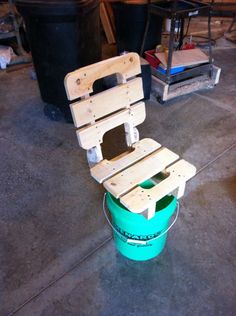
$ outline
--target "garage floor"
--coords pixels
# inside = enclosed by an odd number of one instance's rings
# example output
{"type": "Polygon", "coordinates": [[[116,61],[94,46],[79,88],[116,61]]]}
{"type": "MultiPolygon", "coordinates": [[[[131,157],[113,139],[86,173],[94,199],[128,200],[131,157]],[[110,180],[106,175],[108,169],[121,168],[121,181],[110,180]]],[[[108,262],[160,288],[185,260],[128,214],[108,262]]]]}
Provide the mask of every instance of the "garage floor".
{"type": "MultiPolygon", "coordinates": [[[[49,121],[45,116],[36,81],[31,80],[28,68],[7,74],[0,72],[1,118],[1,135],[0,178],[1,182],[0,251],[0,315],[41,316],[158,316],[217,315],[232,316],[236,315],[236,174],[236,67],[235,63],[236,49],[215,50],[215,64],[223,67],[220,83],[215,89],[181,97],[162,106],[151,101],[147,103],[147,119],[140,129],[141,137],[151,137],[197,166],[198,174],[187,186],[187,191],[181,202],[180,218],[168,236],[167,246],[159,257],[147,262],[136,262],[126,259],[116,252],[109,227],[102,213],[103,188],[90,177],[86,161],[85,152],[78,147],[74,127],[70,124],[49,121]]],[[[121,148],[123,142],[117,141],[117,149],[121,148]]]]}

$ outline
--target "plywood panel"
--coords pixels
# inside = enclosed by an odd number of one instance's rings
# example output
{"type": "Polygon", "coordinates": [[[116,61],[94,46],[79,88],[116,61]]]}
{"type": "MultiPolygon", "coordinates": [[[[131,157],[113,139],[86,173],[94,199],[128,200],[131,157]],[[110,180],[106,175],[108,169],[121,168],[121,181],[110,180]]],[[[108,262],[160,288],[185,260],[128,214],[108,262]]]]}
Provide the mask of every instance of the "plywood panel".
{"type": "MultiPolygon", "coordinates": [[[[209,62],[209,59],[207,55],[199,49],[195,48],[196,49],[182,50],[178,51],[174,51],[172,57],[172,68],[176,67],[197,65],[203,63],[209,62]]],[[[155,53],[156,57],[161,61],[165,68],[167,67],[167,59],[168,57],[166,53],[155,53]]]]}

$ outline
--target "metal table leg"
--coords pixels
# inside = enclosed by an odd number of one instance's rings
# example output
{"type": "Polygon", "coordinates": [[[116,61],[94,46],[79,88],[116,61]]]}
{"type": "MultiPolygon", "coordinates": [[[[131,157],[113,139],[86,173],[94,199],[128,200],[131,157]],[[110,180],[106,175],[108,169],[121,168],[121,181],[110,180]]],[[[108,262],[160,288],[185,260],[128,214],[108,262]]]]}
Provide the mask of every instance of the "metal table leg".
{"type": "Polygon", "coordinates": [[[140,54],[141,58],[143,56],[144,50],[146,39],[148,33],[150,22],[151,15],[149,7],[149,2],[148,5],[147,19],[144,33],[141,47],[140,54]]]}
{"type": "Polygon", "coordinates": [[[172,58],[174,47],[174,40],[175,28],[176,18],[174,15],[171,19],[171,25],[169,41],[168,54],[167,66],[166,73],[166,78],[167,83],[170,83],[171,71],[172,58]]]}

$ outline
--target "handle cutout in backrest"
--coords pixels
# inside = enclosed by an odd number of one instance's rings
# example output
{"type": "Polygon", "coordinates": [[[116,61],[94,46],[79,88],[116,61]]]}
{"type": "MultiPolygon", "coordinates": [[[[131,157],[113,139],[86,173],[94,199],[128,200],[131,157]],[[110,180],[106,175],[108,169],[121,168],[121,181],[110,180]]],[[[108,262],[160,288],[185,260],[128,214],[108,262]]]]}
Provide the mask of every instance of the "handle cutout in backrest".
{"type": "Polygon", "coordinates": [[[66,76],[64,82],[68,100],[74,100],[81,97],[86,96],[93,92],[93,83],[97,80],[113,74],[119,74],[119,79],[120,83],[125,83],[128,79],[137,75],[141,73],[140,59],[138,53],[128,53],[128,54],[112,58],[81,68],[80,69],[70,73],[66,76]]]}
{"type": "Polygon", "coordinates": [[[126,139],[126,135],[123,124],[108,130],[103,136],[103,141],[101,145],[102,149],[103,156],[109,161],[114,161],[118,159],[123,155],[133,151],[135,149],[127,146],[126,139]]]}

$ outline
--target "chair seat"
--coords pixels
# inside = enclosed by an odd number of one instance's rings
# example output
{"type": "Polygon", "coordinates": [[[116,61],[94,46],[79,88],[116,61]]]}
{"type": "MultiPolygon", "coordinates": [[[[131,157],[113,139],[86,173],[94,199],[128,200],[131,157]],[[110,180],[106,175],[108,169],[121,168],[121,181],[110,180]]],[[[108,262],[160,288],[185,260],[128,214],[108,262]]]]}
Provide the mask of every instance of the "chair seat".
{"type": "Polygon", "coordinates": [[[158,201],[168,194],[173,193],[176,189],[180,189],[181,194],[176,195],[178,199],[183,195],[184,191],[185,183],[196,174],[196,169],[193,165],[182,159],[165,169],[169,176],[159,183],[153,187],[149,189],[145,189],[139,186],[138,186],[120,198],[120,202],[130,211],[136,213],[141,213],[150,208],[158,201]]]}
{"type": "Polygon", "coordinates": [[[166,148],[162,148],[157,151],[151,154],[135,164],[131,166],[114,176],[110,178],[103,183],[104,186],[114,197],[119,198],[133,189],[138,185],[151,178],[161,172],[172,163],[178,160],[179,156],[173,152],[166,148]]]}
{"type": "Polygon", "coordinates": [[[139,161],[145,157],[151,154],[162,146],[159,143],[149,138],[146,138],[139,141],[132,146],[132,151],[123,154],[109,161],[109,160],[105,159],[90,169],[91,174],[94,179],[100,183],[102,183],[119,172],[139,161]]]}

